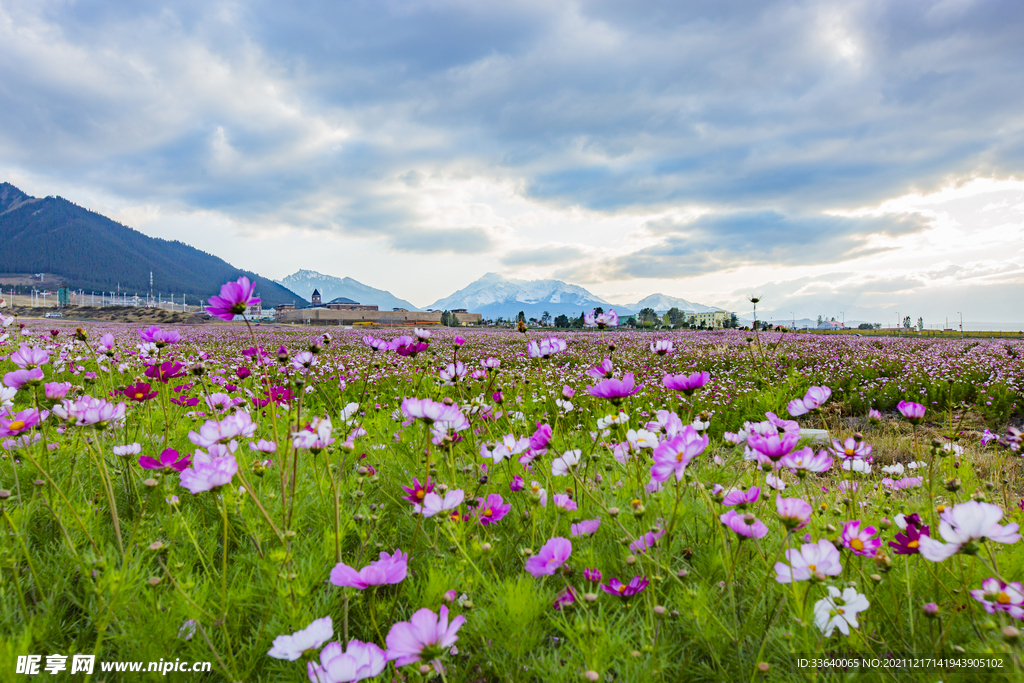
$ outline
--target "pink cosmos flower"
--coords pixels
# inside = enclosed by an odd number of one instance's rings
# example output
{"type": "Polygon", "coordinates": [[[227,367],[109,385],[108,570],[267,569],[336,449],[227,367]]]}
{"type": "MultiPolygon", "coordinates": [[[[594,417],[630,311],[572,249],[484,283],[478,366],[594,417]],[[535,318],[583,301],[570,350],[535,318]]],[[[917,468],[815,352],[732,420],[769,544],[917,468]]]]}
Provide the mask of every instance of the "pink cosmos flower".
{"type": "Polygon", "coordinates": [[[551,469],[552,476],[566,476],[572,468],[579,463],[581,456],[581,452],[578,448],[573,450],[567,451],[557,458],[553,459],[551,469]]]}
{"type": "Polygon", "coordinates": [[[111,353],[116,343],[112,334],[107,333],[101,336],[97,348],[97,352],[101,354],[106,354],[111,353]]]}
{"type": "Polygon", "coordinates": [[[507,458],[524,453],[530,446],[531,440],[525,437],[518,439],[512,434],[507,434],[502,438],[502,442],[488,449],[488,443],[482,443],[480,452],[481,458],[490,459],[496,464],[507,458]]]}
{"type": "Polygon", "coordinates": [[[650,421],[646,424],[646,429],[653,432],[664,435],[666,439],[671,439],[681,433],[684,427],[681,420],[677,414],[668,410],[658,410],[656,413],[656,420],[650,421]]]}
{"type": "Polygon", "coordinates": [[[654,547],[660,539],[664,536],[665,531],[659,528],[655,530],[647,532],[635,541],[630,544],[630,549],[634,552],[645,552],[650,548],[654,547]]]}
{"type": "Polygon", "coordinates": [[[710,374],[706,371],[701,371],[687,375],[665,375],[662,379],[663,385],[668,389],[676,391],[681,391],[689,395],[698,389],[706,385],[710,380],[710,374]]]}
{"type": "Polygon", "coordinates": [[[601,584],[600,588],[607,593],[625,599],[632,597],[646,588],[649,582],[645,576],[634,576],[628,584],[624,584],[615,577],[611,578],[607,584],[601,584]]]}
{"type": "Polygon", "coordinates": [[[602,575],[601,571],[597,569],[585,568],[583,572],[585,579],[593,583],[598,583],[601,581],[602,575]]]}
{"type": "Polygon", "coordinates": [[[532,341],[528,344],[527,351],[530,358],[548,358],[556,353],[564,352],[567,348],[566,341],[554,337],[550,337],[539,341],[532,341]]]}
{"type": "Polygon", "coordinates": [[[553,494],[553,502],[556,508],[568,511],[575,511],[578,507],[576,503],[566,494],[553,494]]]}
{"type": "Polygon", "coordinates": [[[311,661],[307,663],[308,676],[311,683],[349,683],[375,677],[382,673],[387,663],[386,652],[374,643],[366,643],[352,638],[343,652],[340,641],[331,642],[320,652],[320,664],[318,665],[311,661]]]}
{"type": "Polygon", "coordinates": [[[312,621],[309,626],[290,635],[281,635],[276,637],[271,648],[267,654],[278,659],[294,661],[303,656],[306,652],[317,649],[333,636],[333,622],[330,616],[312,621]]]}
{"type": "Polygon", "coordinates": [[[73,385],[69,382],[54,382],[50,383],[45,383],[44,388],[46,398],[53,400],[60,400],[64,398],[70,390],[73,385]]]}
{"type": "Polygon", "coordinates": [[[673,353],[674,349],[672,340],[659,340],[650,344],[650,351],[655,354],[664,356],[673,353]]]}
{"type": "Polygon", "coordinates": [[[443,383],[448,386],[454,386],[459,380],[463,379],[468,375],[468,371],[464,363],[457,361],[456,362],[447,364],[445,368],[440,371],[440,377],[443,383]]]}
{"type": "Polygon", "coordinates": [[[31,369],[21,369],[6,373],[3,378],[4,385],[17,390],[27,386],[31,386],[42,382],[44,378],[44,374],[40,368],[33,368],[31,369]]]}
{"type": "Polygon", "coordinates": [[[457,420],[462,415],[457,404],[448,405],[428,399],[407,398],[402,401],[401,410],[406,417],[412,419],[422,419],[429,423],[438,422],[449,422],[457,420]]]}
{"type": "Polygon", "coordinates": [[[586,374],[598,380],[612,378],[614,375],[614,369],[613,364],[610,358],[605,358],[601,363],[588,369],[586,374]]]}
{"type": "Polygon", "coordinates": [[[930,561],[940,562],[957,553],[976,554],[979,549],[979,543],[984,539],[1006,544],[1016,543],[1021,537],[1017,523],[1011,523],[1001,527],[999,523],[1003,516],[1003,510],[997,505],[976,501],[969,501],[955,505],[940,514],[939,535],[948,542],[944,544],[928,536],[921,536],[919,540],[920,554],[930,561]]]}
{"type": "Polygon", "coordinates": [[[764,456],[773,462],[777,462],[784,456],[792,452],[799,440],[799,432],[793,432],[774,433],[763,435],[755,432],[748,435],[747,443],[750,448],[764,456]]]}
{"type": "Polygon", "coordinates": [[[571,399],[575,395],[576,391],[567,385],[564,385],[562,389],[562,397],[567,400],[571,399]]]}
{"type": "Polygon", "coordinates": [[[193,458],[192,467],[182,470],[180,474],[180,482],[181,486],[188,488],[193,495],[225,485],[229,483],[238,469],[237,462],[232,454],[227,453],[219,457],[213,457],[198,449],[193,458]]]}
{"type": "Polygon", "coordinates": [[[550,425],[546,424],[538,424],[537,428],[533,435],[530,437],[529,444],[531,451],[538,455],[542,455],[546,454],[548,446],[552,439],[552,429],[550,425]]]}
{"type": "Polygon", "coordinates": [[[853,437],[848,437],[842,442],[835,440],[832,441],[832,452],[839,457],[850,459],[862,459],[868,462],[872,461],[871,453],[873,449],[866,441],[856,439],[853,437]]]}
{"type": "Polygon", "coordinates": [[[566,606],[573,604],[577,599],[577,592],[572,586],[568,586],[556,596],[553,606],[556,610],[561,610],[566,606]]]}
{"type": "Polygon", "coordinates": [[[761,492],[760,488],[756,486],[752,486],[745,492],[739,489],[732,489],[726,494],[720,504],[728,506],[737,506],[744,509],[747,505],[755,503],[759,498],[761,492]]]}
{"type": "Polygon", "coordinates": [[[634,374],[630,372],[625,374],[621,380],[617,379],[606,379],[593,386],[588,387],[588,392],[595,397],[608,399],[614,404],[618,404],[623,399],[635,394],[645,385],[635,386],[634,374]]]}
{"type": "Polygon", "coordinates": [[[162,451],[158,460],[150,456],[141,456],[138,461],[140,466],[145,469],[149,469],[162,470],[166,472],[174,471],[181,472],[188,467],[191,461],[188,455],[182,456],[174,449],[169,448],[162,451]]]}
{"type": "Polygon", "coordinates": [[[882,542],[880,538],[871,538],[879,531],[871,525],[862,529],[860,519],[845,522],[841,536],[841,543],[856,555],[874,558],[882,542]]]}
{"type": "Polygon", "coordinates": [[[145,330],[139,330],[140,338],[145,342],[153,343],[160,347],[170,344],[176,343],[180,341],[181,337],[179,333],[175,331],[165,331],[156,326],[151,326],[145,330]]]}
{"type": "Polygon", "coordinates": [[[381,551],[378,560],[372,561],[369,565],[358,571],[343,563],[338,563],[330,572],[330,582],[337,586],[355,588],[362,591],[371,586],[401,583],[407,575],[408,554],[396,549],[393,555],[381,551]]]}
{"type": "Polygon", "coordinates": [[[578,523],[572,524],[570,528],[572,537],[575,537],[583,535],[590,535],[596,532],[600,526],[600,518],[590,520],[583,520],[578,523]]]}
{"type": "Polygon", "coordinates": [[[403,666],[426,659],[431,662],[438,673],[441,671],[440,656],[451,648],[458,640],[457,633],[465,621],[465,617],[460,615],[448,622],[449,611],[447,606],[441,605],[438,616],[426,607],[414,613],[410,621],[397,623],[392,626],[386,638],[388,661],[395,661],[395,666],[403,666]]]}
{"type": "Polygon", "coordinates": [[[882,421],[882,414],[878,410],[871,408],[868,412],[868,420],[874,423],[878,423],[882,421]]]}
{"type": "Polygon", "coordinates": [[[480,360],[481,367],[489,371],[495,370],[499,368],[501,363],[500,359],[493,357],[488,357],[488,358],[480,360]]]}
{"type": "Polygon", "coordinates": [[[651,476],[655,481],[665,483],[673,474],[679,482],[683,479],[685,469],[691,461],[705,450],[709,443],[709,439],[706,435],[702,435],[692,427],[688,425],[673,439],[663,442],[654,449],[653,456],[654,463],[651,469],[651,476]]]}
{"type": "Polygon", "coordinates": [[[535,577],[546,575],[553,575],[570,557],[572,550],[572,544],[568,539],[561,537],[553,537],[545,543],[537,554],[530,557],[526,562],[525,570],[535,577]]]}
{"type": "Polygon", "coordinates": [[[818,473],[827,471],[831,468],[833,461],[826,451],[820,450],[816,455],[812,448],[808,446],[783,456],[779,462],[782,466],[795,471],[800,475],[810,472],[818,473]]]}
{"type": "Polygon", "coordinates": [[[332,436],[332,424],[329,416],[313,418],[309,425],[297,432],[292,433],[294,448],[308,448],[315,453],[331,445],[335,440],[332,436]]]}
{"type": "Polygon", "coordinates": [[[973,598],[981,603],[986,612],[993,614],[999,611],[1006,612],[1015,619],[1024,619],[1024,586],[1019,582],[1005,583],[996,578],[988,578],[982,582],[982,588],[971,590],[970,593],[973,598]]]}
{"type": "Polygon", "coordinates": [[[48,362],[50,357],[48,352],[37,347],[29,347],[23,344],[18,350],[11,354],[10,359],[15,365],[24,370],[29,370],[42,365],[48,362]]]}
{"type": "Polygon", "coordinates": [[[826,402],[831,395],[831,389],[826,386],[812,386],[802,399],[795,399],[788,404],[788,410],[791,416],[795,417],[803,415],[817,409],[826,402]]]}
{"type": "Polygon", "coordinates": [[[901,400],[897,407],[898,411],[906,418],[910,421],[915,424],[921,421],[925,415],[926,409],[922,404],[901,400]]]}
{"type": "Polygon", "coordinates": [[[389,344],[386,340],[379,339],[371,335],[367,335],[362,338],[362,342],[373,351],[385,351],[389,350],[389,344]]]}
{"type": "Polygon", "coordinates": [[[796,498],[783,498],[777,494],[776,502],[777,514],[787,529],[794,531],[801,529],[807,524],[811,516],[813,510],[810,504],[802,499],[796,498]]]}
{"type": "Polygon", "coordinates": [[[612,308],[606,313],[597,314],[595,308],[589,313],[584,313],[584,323],[586,327],[596,327],[603,330],[605,327],[616,326],[619,324],[619,319],[617,314],[612,308]]]}
{"type": "Polygon", "coordinates": [[[463,501],[465,495],[463,490],[459,489],[447,491],[442,499],[438,494],[431,492],[425,494],[422,505],[418,504],[414,504],[414,512],[421,514],[426,518],[432,517],[442,512],[453,510],[459,506],[463,501]]]}
{"type": "Polygon", "coordinates": [[[524,480],[521,475],[514,475],[510,483],[510,492],[517,492],[522,490],[525,488],[525,484],[524,480]]]}
{"type": "Polygon", "coordinates": [[[481,524],[486,526],[496,523],[506,516],[512,505],[504,503],[503,499],[501,495],[492,493],[488,495],[486,499],[482,498],[478,498],[479,504],[477,508],[478,514],[478,518],[481,524]]]}
{"type": "Polygon", "coordinates": [[[235,282],[228,282],[221,286],[220,296],[213,296],[209,301],[210,306],[205,308],[210,314],[226,321],[232,321],[235,315],[244,314],[247,307],[260,303],[260,298],[254,297],[255,283],[251,283],[248,278],[243,276],[235,282]]]}
{"type": "Polygon", "coordinates": [[[767,526],[752,514],[739,515],[735,510],[730,510],[720,516],[720,521],[726,526],[742,537],[763,538],[768,532],[767,526]]]}
{"type": "Polygon", "coordinates": [[[247,412],[240,411],[219,420],[207,420],[198,432],[189,432],[188,437],[196,446],[209,447],[217,443],[223,443],[239,438],[249,438],[253,436],[257,427],[247,412]]]}
{"type": "Polygon", "coordinates": [[[839,552],[832,543],[822,538],[818,543],[804,543],[800,549],[788,549],[785,554],[788,564],[783,562],[777,562],[774,566],[777,582],[782,583],[807,580],[816,575],[833,576],[838,575],[842,569],[839,552]]]}

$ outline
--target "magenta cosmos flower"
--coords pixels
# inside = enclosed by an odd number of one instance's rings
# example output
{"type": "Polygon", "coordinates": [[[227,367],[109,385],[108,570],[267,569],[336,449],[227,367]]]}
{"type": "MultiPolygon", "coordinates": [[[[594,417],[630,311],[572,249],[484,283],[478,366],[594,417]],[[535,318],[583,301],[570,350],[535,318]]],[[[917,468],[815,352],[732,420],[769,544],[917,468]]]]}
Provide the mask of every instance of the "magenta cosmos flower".
{"type": "Polygon", "coordinates": [[[1004,611],[1014,618],[1019,619],[1024,619],[1024,588],[1020,582],[1005,583],[996,578],[988,578],[982,582],[982,588],[969,591],[972,597],[982,603],[984,610],[990,614],[994,614],[998,611],[1004,611]]]}
{"type": "Polygon", "coordinates": [[[393,555],[384,552],[380,553],[379,558],[357,572],[354,568],[339,562],[332,570],[330,574],[330,580],[332,584],[342,587],[349,587],[363,590],[371,586],[399,583],[407,577],[408,554],[396,549],[393,555]]]}
{"type": "Polygon", "coordinates": [[[878,531],[876,527],[869,526],[861,528],[861,520],[854,520],[845,522],[841,536],[841,543],[856,555],[868,557],[874,557],[882,543],[881,539],[872,538],[878,531]]]}
{"type": "Polygon", "coordinates": [[[165,331],[156,326],[150,326],[148,329],[138,331],[143,342],[153,343],[160,347],[179,342],[181,338],[180,334],[175,331],[165,331]]]}
{"type": "Polygon", "coordinates": [[[349,683],[375,677],[383,671],[387,663],[386,652],[374,643],[366,643],[352,638],[344,650],[339,642],[331,642],[320,652],[320,664],[316,665],[311,661],[307,663],[309,680],[313,683],[349,683]]]}
{"type": "Polygon", "coordinates": [[[144,372],[145,376],[156,380],[166,384],[172,379],[178,378],[184,376],[184,370],[182,365],[178,362],[166,361],[165,362],[148,366],[144,372]]]}
{"type": "Polygon", "coordinates": [[[600,518],[589,520],[583,520],[570,526],[572,536],[590,535],[591,534],[596,533],[600,526],[600,518]]]}
{"type": "Polygon", "coordinates": [[[433,664],[435,671],[441,672],[439,657],[451,648],[458,640],[457,633],[466,620],[464,616],[456,616],[449,624],[447,606],[441,605],[438,616],[426,607],[415,612],[409,622],[400,622],[393,625],[386,638],[387,656],[389,661],[394,661],[396,666],[403,666],[425,659],[433,664]]]}
{"type": "Polygon", "coordinates": [[[501,495],[493,493],[488,495],[486,499],[482,498],[478,498],[477,517],[482,525],[490,525],[499,521],[507,515],[511,508],[511,504],[505,504],[501,495]]]}
{"type": "Polygon", "coordinates": [[[847,437],[844,441],[832,440],[832,451],[839,457],[847,459],[862,459],[868,462],[872,461],[871,453],[873,449],[866,441],[856,439],[853,437],[847,437]]]}
{"type": "Polygon", "coordinates": [[[634,576],[628,584],[624,584],[616,578],[612,577],[607,584],[601,584],[600,588],[607,593],[624,599],[628,599],[645,589],[649,582],[645,576],[634,576]]]}
{"type": "Polygon", "coordinates": [[[139,382],[132,385],[128,385],[125,389],[119,392],[131,401],[140,403],[150,400],[158,395],[158,391],[151,391],[151,386],[149,383],[139,382]]]}
{"type": "Polygon", "coordinates": [[[36,408],[22,410],[16,413],[10,412],[4,415],[0,415],[0,437],[5,437],[16,436],[37,426],[44,417],[36,408]]]}
{"type": "Polygon", "coordinates": [[[438,422],[454,422],[463,417],[457,404],[449,405],[428,399],[407,398],[402,401],[401,410],[406,417],[412,419],[422,419],[429,423],[438,422]]]}
{"type": "Polygon", "coordinates": [[[209,301],[210,305],[206,309],[210,314],[226,321],[232,321],[235,315],[244,314],[247,307],[260,303],[260,299],[253,296],[255,289],[255,283],[251,283],[248,278],[243,276],[236,281],[226,283],[221,287],[220,296],[214,296],[209,301]]]}
{"type": "Polygon", "coordinates": [[[783,457],[792,452],[799,440],[799,432],[792,432],[772,433],[765,435],[754,432],[747,436],[747,443],[750,448],[773,462],[777,462],[783,457]]]}
{"type": "Polygon", "coordinates": [[[839,552],[832,543],[822,538],[818,543],[807,543],[802,545],[800,549],[788,549],[785,554],[788,564],[783,562],[777,562],[774,566],[777,582],[784,583],[807,580],[818,574],[829,576],[838,575],[842,569],[839,552]]]}
{"type": "Polygon", "coordinates": [[[901,527],[901,532],[896,532],[894,541],[889,541],[888,545],[893,548],[895,553],[907,555],[920,553],[920,540],[922,536],[930,536],[929,526],[922,523],[918,514],[908,515],[897,515],[896,520],[897,526],[901,527]]]}
{"type": "Polygon", "coordinates": [[[45,395],[47,399],[56,400],[62,400],[72,388],[72,384],[69,382],[53,382],[51,383],[45,383],[44,388],[45,395]]]}
{"type": "Polygon", "coordinates": [[[238,469],[238,465],[233,454],[227,453],[220,457],[212,457],[202,451],[197,450],[193,458],[192,467],[182,470],[180,474],[180,482],[181,486],[188,488],[193,495],[216,488],[229,483],[238,469]]]}
{"type": "Polygon", "coordinates": [[[653,456],[654,463],[651,469],[651,478],[664,484],[673,474],[679,482],[683,479],[686,466],[695,458],[702,453],[709,444],[709,438],[705,435],[701,435],[691,426],[687,425],[682,431],[673,438],[660,444],[654,449],[653,456]]]}
{"type": "Polygon", "coordinates": [[[795,399],[788,404],[788,410],[791,416],[795,417],[803,415],[817,409],[826,402],[831,395],[831,389],[826,386],[814,386],[809,389],[805,396],[801,399],[795,399]]]}
{"type": "Polygon", "coordinates": [[[820,450],[816,455],[812,448],[805,447],[798,451],[794,451],[782,457],[779,462],[783,466],[796,472],[798,476],[804,476],[809,472],[819,473],[828,471],[832,467],[833,461],[826,451],[820,450]]]}
{"type": "Polygon", "coordinates": [[[898,411],[906,418],[910,421],[915,424],[919,423],[925,415],[926,409],[922,404],[901,400],[897,407],[898,411]]]}
{"type": "Polygon", "coordinates": [[[663,385],[668,389],[676,391],[681,391],[689,395],[698,389],[706,385],[710,380],[710,375],[706,370],[688,375],[665,375],[662,379],[663,385]]]}
{"type": "Polygon", "coordinates": [[[267,654],[272,657],[290,661],[295,661],[306,653],[317,649],[333,636],[333,620],[328,616],[313,621],[306,628],[289,635],[281,635],[276,637],[271,648],[267,654]]]}
{"type": "Polygon", "coordinates": [[[158,460],[149,456],[143,456],[139,458],[139,464],[142,468],[147,469],[162,470],[166,472],[173,471],[181,472],[189,466],[190,462],[189,455],[182,456],[174,449],[169,448],[162,451],[158,460]]]}
{"type": "Polygon", "coordinates": [[[595,397],[609,399],[613,404],[617,404],[624,399],[640,391],[644,384],[636,386],[633,373],[625,373],[622,380],[616,379],[606,379],[593,386],[588,387],[588,392],[595,397]]]}
{"type": "Polygon", "coordinates": [[[742,537],[754,538],[756,539],[763,538],[768,532],[767,526],[750,513],[742,515],[738,514],[735,510],[730,510],[720,516],[720,521],[726,526],[742,537]]]}
{"type": "Polygon", "coordinates": [[[776,502],[777,514],[784,525],[790,530],[798,530],[803,528],[808,522],[812,513],[812,506],[807,502],[798,498],[783,498],[777,494],[776,502]]]}
{"type": "Polygon", "coordinates": [[[427,494],[433,492],[434,488],[434,483],[432,483],[428,475],[426,483],[419,482],[418,478],[414,478],[413,485],[410,487],[402,485],[402,489],[407,494],[401,498],[415,505],[421,504],[427,494]]]}
{"type": "Polygon", "coordinates": [[[536,578],[545,575],[553,575],[568,559],[572,552],[572,544],[568,539],[561,537],[553,537],[545,544],[536,555],[531,556],[526,562],[525,569],[536,578]]]}
{"type": "Polygon", "coordinates": [[[605,358],[601,363],[588,369],[586,374],[598,380],[612,378],[614,375],[614,367],[610,358],[605,358]]]}
{"type": "Polygon", "coordinates": [[[755,503],[759,498],[761,492],[760,488],[756,486],[752,486],[745,492],[740,489],[733,489],[727,492],[720,504],[728,506],[736,506],[744,509],[747,505],[755,503]]]}

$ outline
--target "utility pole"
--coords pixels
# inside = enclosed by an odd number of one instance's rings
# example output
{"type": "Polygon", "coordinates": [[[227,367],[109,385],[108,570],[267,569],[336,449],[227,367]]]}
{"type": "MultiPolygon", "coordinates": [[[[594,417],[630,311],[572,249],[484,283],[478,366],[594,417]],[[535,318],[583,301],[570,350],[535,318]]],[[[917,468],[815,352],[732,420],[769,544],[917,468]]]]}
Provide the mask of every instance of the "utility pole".
{"type": "Polygon", "coordinates": [[[795,331],[795,313],[791,311],[792,322],[792,326],[795,331]]]}
{"type": "Polygon", "coordinates": [[[961,341],[963,338],[963,316],[962,312],[958,312],[960,316],[960,335],[961,341]]]}

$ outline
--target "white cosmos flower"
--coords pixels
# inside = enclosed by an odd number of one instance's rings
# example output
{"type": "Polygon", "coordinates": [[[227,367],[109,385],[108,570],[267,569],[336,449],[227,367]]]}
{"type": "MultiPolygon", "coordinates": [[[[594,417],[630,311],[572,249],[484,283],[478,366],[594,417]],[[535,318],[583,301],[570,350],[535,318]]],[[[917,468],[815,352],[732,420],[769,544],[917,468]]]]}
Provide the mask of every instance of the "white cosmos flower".
{"type": "Polygon", "coordinates": [[[464,491],[460,489],[447,491],[443,499],[437,494],[432,492],[425,495],[422,505],[414,505],[414,512],[422,514],[426,518],[431,517],[443,511],[452,510],[462,503],[464,499],[464,491]]]}
{"type": "Polygon", "coordinates": [[[944,544],[928,536],[921,536],[919,543],[920,554],[930,561],[940,562],[962,551],[968,554],[975,554],[978,549],[975,542],[984,539],[1006,544],[1016,543],[1021,537],[1017,523],[1011,523],[1001,527],[999,523],[1003,516],[1003,510],[997,505],[975,501],[968,501],[954,506],[940,514],[939,534],[948,543],[944,544]]]}
{"type": "Polygon", "coordinates": [[[630,429],[627,433],[627,440],[633,449],[637,450],[645,448],[655,448],[659,443],[658,435],[645,429],[636,430],[630,429]]]}
{"type": "Polygon", "coordinates": [[[565,476],[573,466],[575,466],[580,460],[581,454],[581,450],[569,450],[553,460],[551,470],[553,476],[565,476]]]}
{"type": "Polygon", "coordinates": [[[818,601],[814,607],[815,622],[826,638],[830,636],[837,627],[843,634],[848,636],[850,627],[858,628],[857,615],[869,608],[870,604],[865,595],[858,593],[856,588],[849,587],[842,591],[833,586],[828,586],[829,596],[818,601]]]}
{"type": "Polygon", "coordinates": [[[890,466],[883,467],[882,470],[885,473],[896,476],[900,476],[904,473],[905,469],[901,463],[897,463],[890,466]]]}

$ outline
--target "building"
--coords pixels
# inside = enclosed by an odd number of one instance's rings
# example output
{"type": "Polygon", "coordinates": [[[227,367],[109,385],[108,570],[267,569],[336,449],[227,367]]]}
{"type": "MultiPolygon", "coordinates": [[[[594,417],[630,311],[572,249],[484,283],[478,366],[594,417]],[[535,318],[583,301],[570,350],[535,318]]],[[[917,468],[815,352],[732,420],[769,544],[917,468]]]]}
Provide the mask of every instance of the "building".
{"type": "Polygon", "coordinates": [[[313,307],[317,307],[321,306],[321,295],[318,289],[314,289],[314,291],[311,297],[311,303],[313,307]]]}
{"type": "Polygon", "coordinates": [[[722,310],[715,310],[699,313],[689,314],[688,319],[691,327],[703,327],[707,329],[720,329],[724,327],[726,322],[730,320],[731,316],[729,312],[722,310]]]}
{"type": "MultiPolygon", "coordinates": [[[[279,323],[302,324],[318,326],[342,326],[352,325],[411,326],[441,325],[442,311],[379,311],[376,306],[348,305],[340,304],[346,307],[323,307],[297,310],[292,307],[278,307],[275,320],[279,323]]],[[[464,312],[458,315],[459,323],[464,326],[481,323],[482,314],[464,312]]]]}
{"type": "Polygon", "coordinates": [[[846,329],[844,324],[840,322],[832,321],[823,321],[822,323],[818,324],[816,329],[821,330],[839,331],[846,329]]]}

